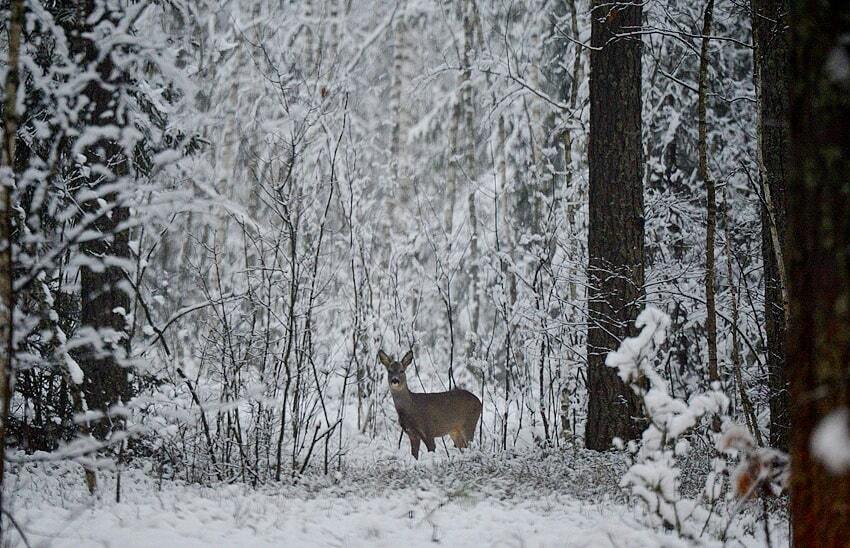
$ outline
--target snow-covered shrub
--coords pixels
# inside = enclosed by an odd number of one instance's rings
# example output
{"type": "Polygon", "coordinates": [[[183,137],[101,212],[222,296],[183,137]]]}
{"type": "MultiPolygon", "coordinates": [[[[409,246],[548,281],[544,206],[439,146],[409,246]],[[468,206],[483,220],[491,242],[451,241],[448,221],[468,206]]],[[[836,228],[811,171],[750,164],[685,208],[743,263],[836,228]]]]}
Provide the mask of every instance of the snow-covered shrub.
{"type": "Polygon", "coordinates": [[[757,447],[746,431],[730,421],[726,414],[730,403],[729,398],[721,391],[719,383],[713,383],[709,390],[694,393],[686,400],[671,395],[667,381],[656,371],[655,360],[657,349],[664,343],[670,320],[665,313],[651,306],[641,312],[634,325],[641,330],[637,336],[625,339],[617,351],[608,354],[605,365],[618,370],[619,377],[642,398],[647,425],[639,442],[630,442],[628,448],[634,460],[620,483],[646,504],[650,521],[655,525],[675,530],[681,537],[694,540],[707,535],[717,538],[739,535],[741,527],[730,526],[743,502],[753,495],[756,488],[781,484],[787,458],[777,451],[757,447]],[[701,491],[690,496],[683,494],[680,481],[681,467],[679,459],[692,450],[691,445],[694,440],[709,442],[703,445],[714,449],[701,491]],[[731,476],[736,483],[733,490],[726,489],[724,484],[734,463],[727,462],[727,456],[741,461],[731,476]],[[735,493],[741,498],[739,503],[731,500],[735,493]],[[739,485],[746,484],[744,491],[740,492],[739,485]]]}

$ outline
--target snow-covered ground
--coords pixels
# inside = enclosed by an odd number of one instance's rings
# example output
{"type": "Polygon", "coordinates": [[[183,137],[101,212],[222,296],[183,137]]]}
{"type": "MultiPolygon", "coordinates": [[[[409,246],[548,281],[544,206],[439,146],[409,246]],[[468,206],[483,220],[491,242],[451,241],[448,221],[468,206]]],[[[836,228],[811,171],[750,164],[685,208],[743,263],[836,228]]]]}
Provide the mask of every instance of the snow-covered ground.
{"type": "MultiPolygon", "coordinates": [[[[32,546],[81,547],[93,546],[136,547],[360,546],[446,546],[553,547],[557,546],[592,547],[689,546],[674,535],[647,528],[640,508],[631,507],[615,485],[624,465],[614,458],[565,453],[544,456],[532,451],[523,454],[487,455],[469,452],[460,457],[428,455],[418,462],[396,456],[360,460],[326,476],[319,471],[256,488],[244,485],[205,487],[154,478],[135,468],[122,473],[122,502],[114,502],[115,475],[101,472],[102,499],[93,499],[86,494],[79,466],[71,463],[32,464],[16,468],[8,484],[10,509],[32,546]]],[[[733,545],[764,546],[760,528],[754,528],[754,536],[733,545]]],[[[13,546],[24,545],[14,534],[13,546]]]]}
{"type": "Polygon", "coordinates": [[[158,493],[148,493],[135,489],[122,504],[103,502],[91,505],[41,503],[18,509],[18,516],[33,545],[44,543],[57,547],[112,546],[126,548],[140,546],[198,546],[432,546],[435,541],[450,546],[655,546],[661,543],[676,545],[672,538],[663,538],[641,528],[629,510],[621,506],[582,503],[571,497],[543,496],[537,500],[502,501],[492,497],[477,497],[449,502],[442,493],[412,489],[388,491],[385,495],[343,498],[328,496],[306,499],[289,494],[257,493],[238,488],[202,489],[169,487],[158,493]]]}

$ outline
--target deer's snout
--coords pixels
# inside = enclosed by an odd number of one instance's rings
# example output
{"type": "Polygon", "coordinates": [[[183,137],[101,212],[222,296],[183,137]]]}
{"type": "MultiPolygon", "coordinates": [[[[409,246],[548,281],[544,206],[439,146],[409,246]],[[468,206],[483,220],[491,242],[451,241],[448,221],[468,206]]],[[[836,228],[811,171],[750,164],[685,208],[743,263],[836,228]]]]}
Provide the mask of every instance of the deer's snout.
{"type": "Polygon", "coordinates": [[[399,377],[391,377],[390,380],[391,385],[395,387],[399,386],[400,385],[400,381],[399,377]]]}

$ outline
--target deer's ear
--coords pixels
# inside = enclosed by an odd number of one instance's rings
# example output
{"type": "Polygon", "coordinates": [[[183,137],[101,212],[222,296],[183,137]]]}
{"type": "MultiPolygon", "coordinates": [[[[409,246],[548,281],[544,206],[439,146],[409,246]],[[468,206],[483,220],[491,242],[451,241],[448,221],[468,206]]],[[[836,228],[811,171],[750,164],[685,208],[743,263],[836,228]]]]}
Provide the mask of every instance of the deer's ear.
{"type": "Polygon", "coordinates": [[[387,354],[382,351],[384,350],[379,350],[378,355],[379,360],[384,366],[388,368],[391,364],[392,360],[387,354]]]}
{"type": "Polygon", "coordinates": [[[413,359],[413,352],[414,351],[410,350],[405,355],[400,362],[402,366],[406,369],[411,363],[413,359]]]}

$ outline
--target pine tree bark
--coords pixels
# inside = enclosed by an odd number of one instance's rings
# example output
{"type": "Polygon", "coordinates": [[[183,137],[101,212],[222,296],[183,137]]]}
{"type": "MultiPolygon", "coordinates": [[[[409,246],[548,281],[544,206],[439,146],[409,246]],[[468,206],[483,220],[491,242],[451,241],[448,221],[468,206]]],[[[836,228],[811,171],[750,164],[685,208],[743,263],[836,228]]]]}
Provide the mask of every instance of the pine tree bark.
{"type": "MultiPolygon", "coordinates": [[[[788,264],[791,317],[788,346],[791,405],[791,517],[794,546],[846,546],[850,536],[850,468],[828,468],[812,450],[812,433],[830,413],[847,409],[850,402],[850,213],[850,71],[850,47],[846,39],[850,31],[850,5],[845,1],[794,0],[790,9],[792,63],[789,110],[791,146],[790,176],[788,180],[788,264]]],[[[846,451],[838,438],[832,451],[846,451]]]]}
{"type": "Polygon", "coordinates": [[[630,332],[630,325],[639,312],[644,292],[644,216],[641,108],[641,38],[615,38],[616,34],[640,29],[642,17],[642,4],[613,5],[601,0],[594,0],[592,13],[590,90],[589,195],[588,276],[589,280],[588,370],[587,376],[589,396],[586,447],[598,450],[608,449],[614,436],[625,440],[638,438],[642,429],[639,400],[619,378],[614,370],[605,366],[605,358],[630,332]]]}
{"type": "MultiPolygon", "coordinates": [[[[128,313],[130,308],[129,294],[124,290],[124,270],[108,258],[129,258],[129,234],[123,226],[129,218],[128,207],[116,204],[119,199],[117,188],[100,196],[108,206],[115,207],[110,214],[98,214],[102,207],[96,198],[81,204],[85,214],[99,215],[92,228],[103,236],[80,245],[82,251],[95,263],[106,262],[101,268],[81,267],[81,324],[105,333],[111,332],[116,339],[101,351],[90,345],[82,350],[79,361],[84,374],[83,391],[88,409],[106,411],[111,405],[129,398],[128,371],[120,365],[118,357],[126,349],[127,339],[125,319],[121,311],[128,313]]],[[[83,92],[90,102],[81,117],[88,128],[122,128],[128,124],[119,96],[126,79],[124,72],[115,66],[111,54],[104,55],[91,35],[102,18],[115,22],[119,14],[102,8],[96,0],[83,0],[76,3],[69,43],[72,54],[82,55],[82,63],[95,69],[97,78],[89,82],[83,92]]],[[[84,148],[84,155],[89,168],[85,183],[94,192],[103,192],[129,173],[128,158],[117,140],[103,136],[84,148]]],[[[92,433],[103,440],[112,429],[109,419],[93,424],[92,433]]]]}
{"type": "Polygon", "coordinates": [[[786,182],[788,168],[785,163],[790,156],[788,117],[789,34],[787,27],[788,0],[752,0],[754,46],[754,76],[758,97],[758,148],[760,178],[763,189],[764,203],[761,210],[766,339],[770,397],[770,445],[787,450],[790,426],[787,361],[786,357],[787,277],[784,265],[787,215],[786,182]]]}

